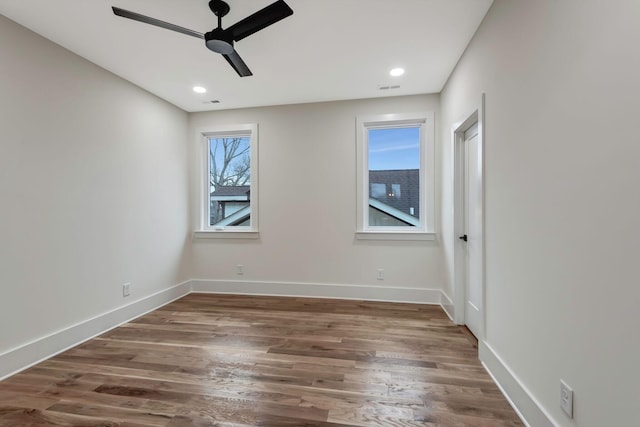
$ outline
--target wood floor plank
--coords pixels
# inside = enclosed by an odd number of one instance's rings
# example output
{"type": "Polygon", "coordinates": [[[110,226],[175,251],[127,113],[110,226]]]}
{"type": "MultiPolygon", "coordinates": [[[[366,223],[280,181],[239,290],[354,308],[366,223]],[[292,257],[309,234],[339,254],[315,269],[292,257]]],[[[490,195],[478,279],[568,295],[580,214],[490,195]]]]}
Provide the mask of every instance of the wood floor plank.
{"type": "Polygon", "coordinates": [[[522,426],[520,420],[477,359],[477,343],[468,337],[468,332],[452,323],[440,307],[427,305],[322,299],[202,294],[191,294],[82,344],[0,382],[0,426],[158,427],[211,426],[236,427],[274,426],[278,427],[413,426],[522,426]]]}

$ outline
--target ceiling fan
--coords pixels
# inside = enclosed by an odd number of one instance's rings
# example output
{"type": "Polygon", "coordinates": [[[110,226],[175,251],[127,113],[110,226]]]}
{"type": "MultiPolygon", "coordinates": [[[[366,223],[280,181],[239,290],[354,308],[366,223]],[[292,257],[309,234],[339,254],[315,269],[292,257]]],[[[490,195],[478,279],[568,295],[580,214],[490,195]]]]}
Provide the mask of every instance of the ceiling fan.
{"type": "Polygon", "coordinates": [[[279,0],[225,29],[222,28],[222,18],[230,12],[230,7],[224,0],[210,0],[209,7],[218,19],[218,27],[205,34],[163,21],[116,7],[112,7],[113,13],[118,16],[153,25],[205,40],[206,47],[212,51],[221,54],[241,77],[251,76],[253,74],[234,48],[234,43],[243,39],[293,14],[293,10],[283,0],[279,0]]]}

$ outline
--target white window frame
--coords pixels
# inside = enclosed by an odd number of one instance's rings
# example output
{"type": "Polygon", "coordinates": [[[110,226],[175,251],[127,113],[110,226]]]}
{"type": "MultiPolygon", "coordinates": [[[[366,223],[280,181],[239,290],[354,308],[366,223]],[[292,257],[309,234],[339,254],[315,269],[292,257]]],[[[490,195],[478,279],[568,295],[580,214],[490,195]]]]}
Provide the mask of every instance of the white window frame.
{"type": "Polygon", "coordinates": [[[217,126],[197,130],[197,141],[200,145],[201,161],[199,202],[200,222],[199,229],[194,232],[195,238],[259,238],[259,220],[258,209],[259,201],[258,182],[259,178],[258,169],[258,124],[248,124],[217,126]],[[209,138],[231,137],[234,136],[250,137],[250,167],[251,171],[250,190],[250,213],[251,217],[250,226],[209,226],[210,204],[209,160],[209,138]]]}
{"type": "Polygon", "coordinates": [[[357,212],[356,239],[391,240],[435,240],[435,139],[434,112],[419,112],[417,113],[389,114],[366,116],[359,116],[356,121],[357,129],[356,135],[357,157],[357,212]],[[369,226],[369,178],[368,155],[368,129],[393,128],[394,127],[420,127],[420,225],[416,227],[393,227],[369,226]]]}

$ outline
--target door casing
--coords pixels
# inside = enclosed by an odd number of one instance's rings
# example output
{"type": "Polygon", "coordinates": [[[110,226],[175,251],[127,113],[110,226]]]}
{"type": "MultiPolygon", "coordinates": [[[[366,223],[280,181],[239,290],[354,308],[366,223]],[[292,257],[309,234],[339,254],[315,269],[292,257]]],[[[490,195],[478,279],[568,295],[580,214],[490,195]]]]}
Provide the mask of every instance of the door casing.
{"type": "MultiPolygon", "coordinates": [[[[465,233],[465,192],[464,188],[465,170],[465,132],[477,123],[478,127],[478,147],[480,151],[481,162],[479,178],[482,182],[480,187],[481,191],[480,204],[482,234],[484,236],[485,221],[484,208],[484,177],[485,161],[484,157],[485,145],[484,131],[485,127],[484,120],[485,94],[483,93],[478,107],[461,122],[453,127],[452,138],[454,145],[454,175],[454,225],[453,229],[454,235],[454,262],[453,299],[454,311],[453,321],[458,324],[465,324],[466,284],[466,255],[462,241],[457,238],[465,233]]],[[[484,338],[486,319],[485,264],[485,241],[482,237],[480,255],[481,275],[480,280],[482,299],[482,320],[480,326],[480,333],[479,340],[484,338]]]]}

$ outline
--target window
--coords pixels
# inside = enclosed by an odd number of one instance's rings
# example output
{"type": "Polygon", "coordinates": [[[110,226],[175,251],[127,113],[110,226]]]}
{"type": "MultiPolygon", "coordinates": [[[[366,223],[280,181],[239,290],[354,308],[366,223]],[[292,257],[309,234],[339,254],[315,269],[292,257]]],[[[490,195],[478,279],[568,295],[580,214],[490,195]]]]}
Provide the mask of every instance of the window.
{"type": "Polygon", "coordinates": [[[228,127],[199,132],[203,147],[203,193],[201,230],[205,232],[226,233],[225,237],[230,237],[228,232],[256,232],[258,220],[257,215],[257,188],[257,125],[252,124],[228,127]]]}
{"type": "Polygon", "coordinates": [[[369,117],[359,117],[357,121],[358,200],[357,213],[357,237],[364,238],[433,239],[434,221],[434,113],[420,113],[418,114],[393,114],[369,117]]]}

